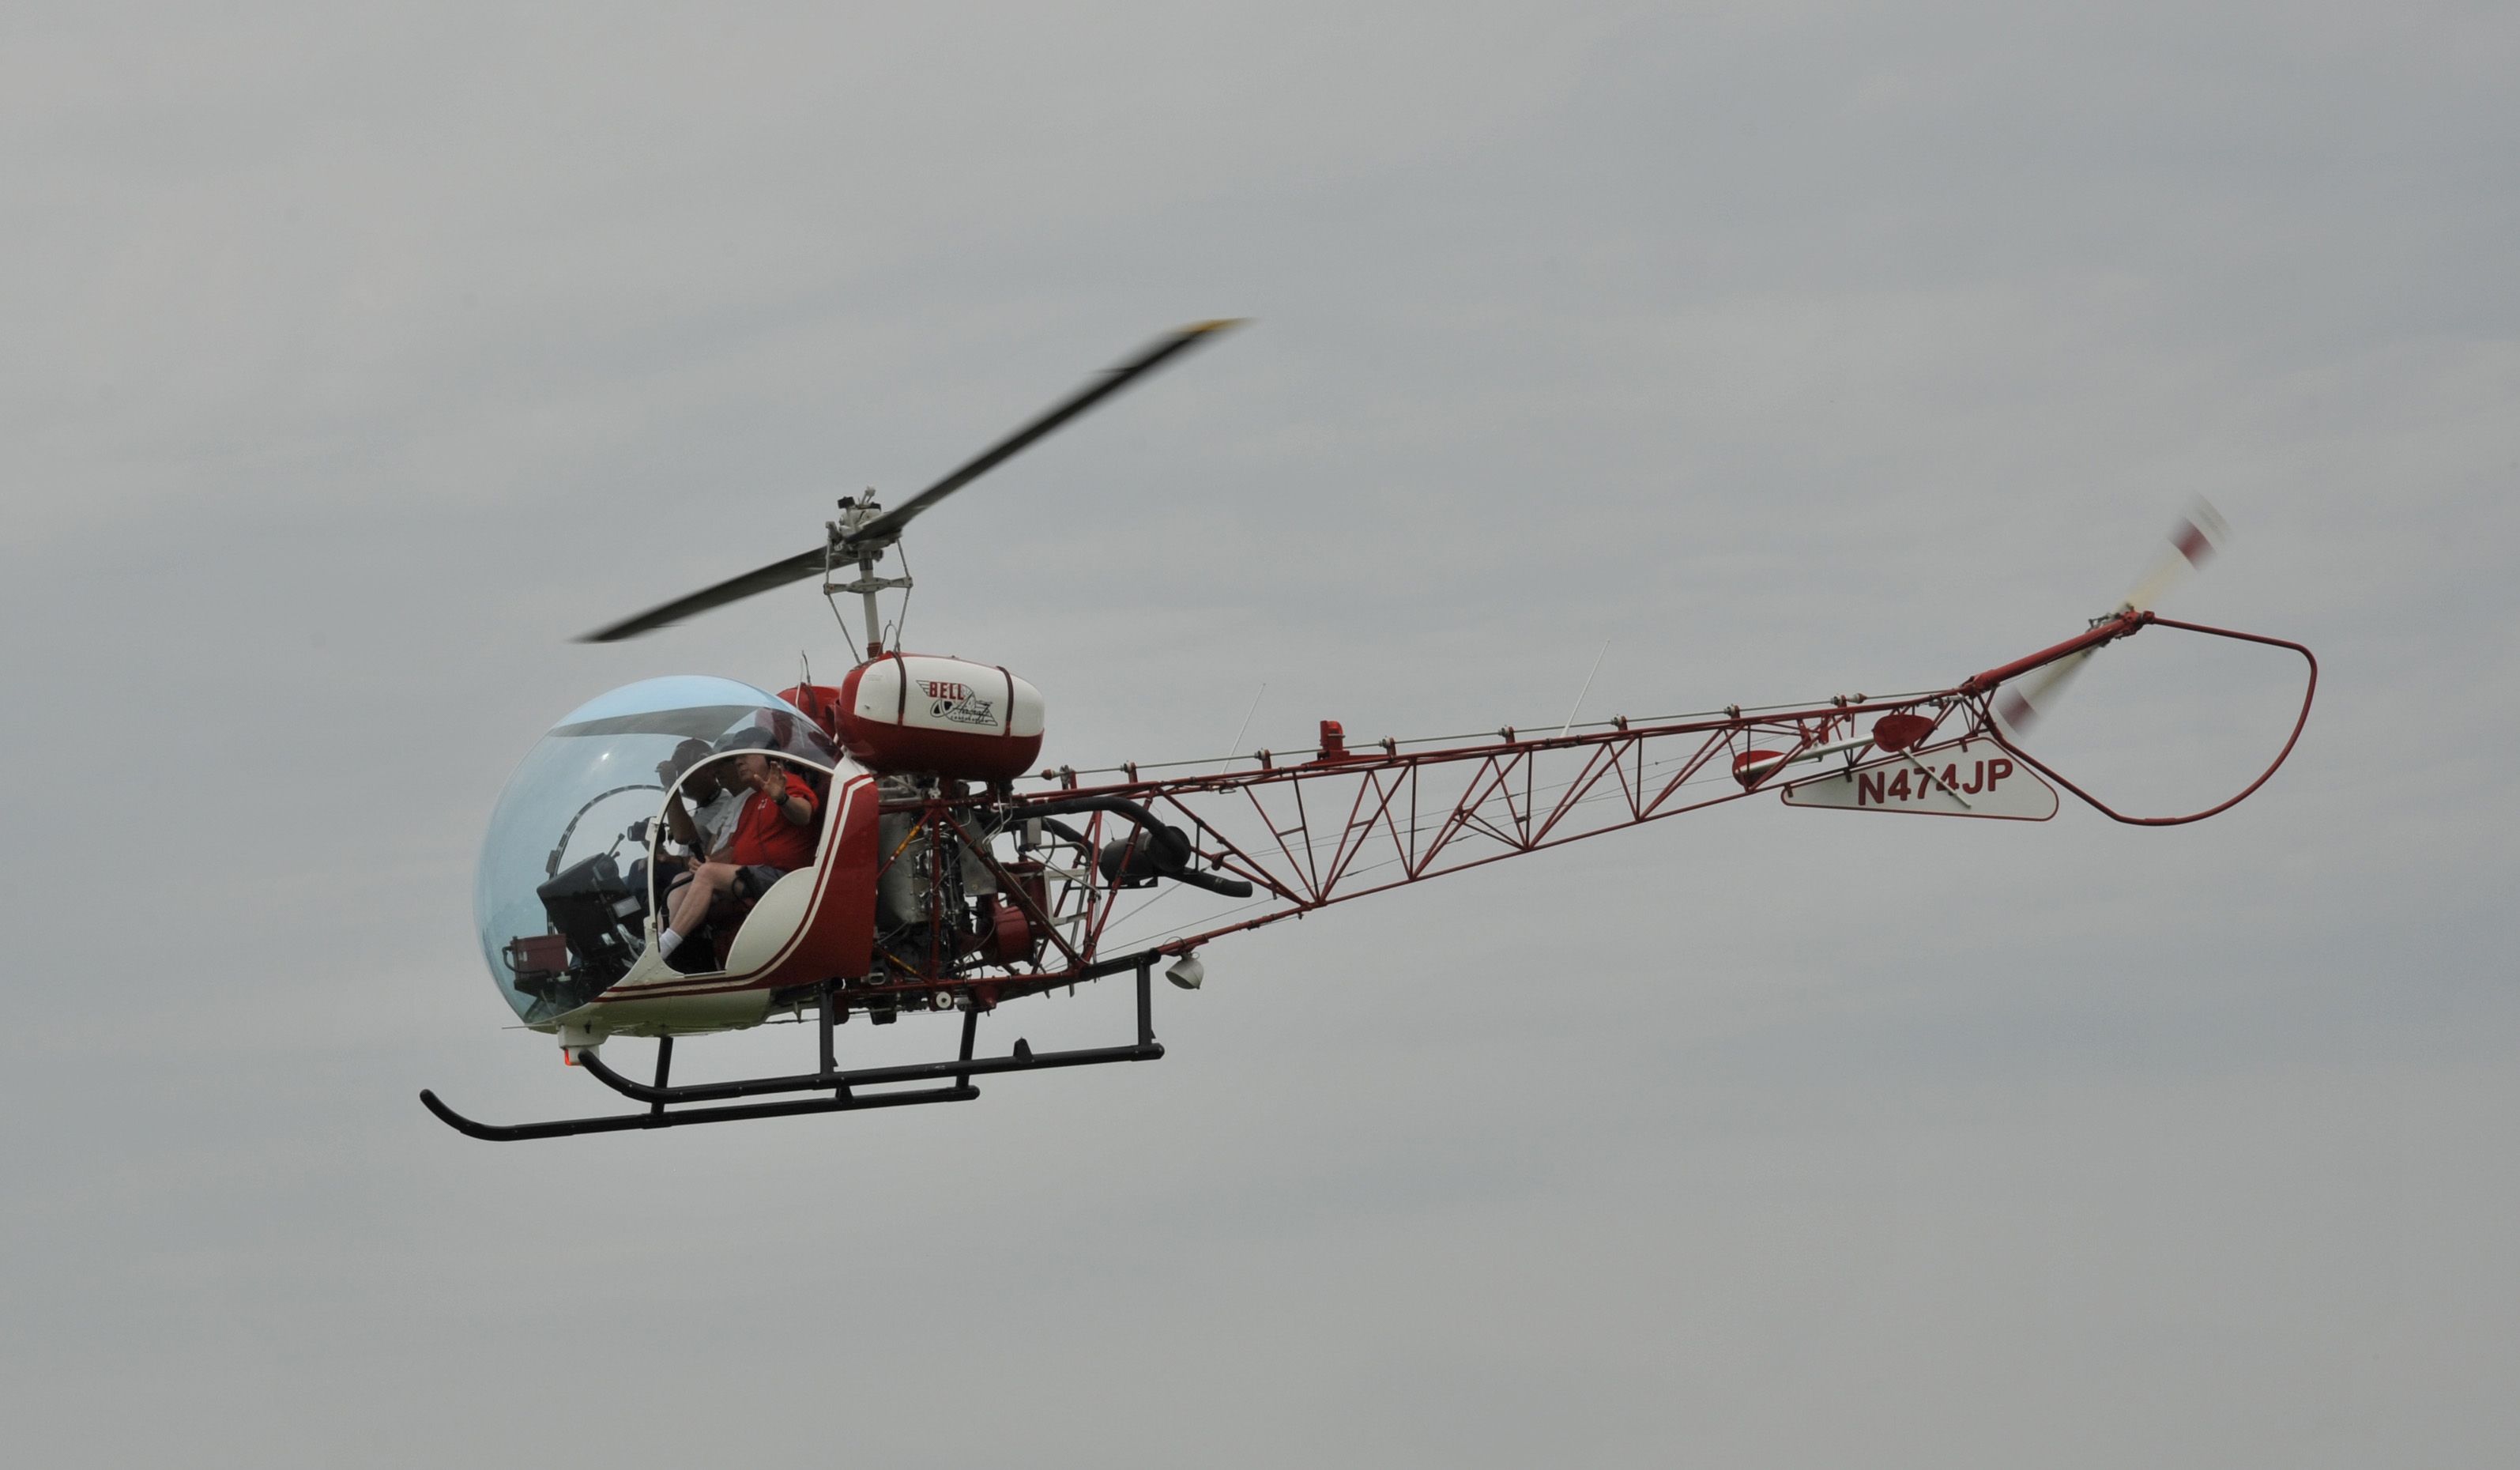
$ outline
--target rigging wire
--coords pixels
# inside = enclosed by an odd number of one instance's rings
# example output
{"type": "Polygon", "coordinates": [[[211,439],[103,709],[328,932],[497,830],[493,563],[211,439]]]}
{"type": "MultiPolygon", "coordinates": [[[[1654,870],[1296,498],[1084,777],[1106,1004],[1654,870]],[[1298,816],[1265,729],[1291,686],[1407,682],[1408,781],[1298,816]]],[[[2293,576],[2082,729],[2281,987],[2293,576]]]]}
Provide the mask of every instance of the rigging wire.
{"type": "MultiPolygon", "coordinates": [[[[1760,706],[1745,706],[1665,714],[1627,717],[1629,727],[1713,718],[1722,715],[1755,716],[1775,712],[1812,710],[1822,701],[1807,700],[1760,706]]],[[[1494,740],[1499,732],[1492,729],[1452,734],[1394,740],[1395,749],[1494,740]]],[[[1137,771],[1170,770],[1204,765],[1218,765],[1249,757],[1238,756],[1220,758],[1194,758],[1168,761],[1136,761],[1137,771]]],[[[1950,691],[1933,689],[1867,697],[1867,704],[1876,706],[1922,699],[1950,691]]],[[[1074,775],[1127,775],[1129,767],[1117,764],[1107,767],[1075,767],[1074,775]]],[[[1615,718],[1572,723],[1570,729],[1602,730],[1621,728],[1615,718]]]]}

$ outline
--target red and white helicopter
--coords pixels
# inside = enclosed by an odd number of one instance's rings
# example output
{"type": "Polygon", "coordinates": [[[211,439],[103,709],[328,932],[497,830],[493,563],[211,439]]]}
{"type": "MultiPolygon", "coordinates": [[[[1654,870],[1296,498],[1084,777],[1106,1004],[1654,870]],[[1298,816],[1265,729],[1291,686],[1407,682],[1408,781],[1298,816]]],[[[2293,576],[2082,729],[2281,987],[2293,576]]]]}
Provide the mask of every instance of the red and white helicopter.
{"type": "Polygon", "coordinates": [[[475,916],[491,977],[526,1027],[556,1035],[565,1057],[643,1110],[508,1126],[473,1122],[423,1090],[427,1108],[469,1136],[506,1140],[972,1099],[981,1075],[1155,1059],[1150,975],[1195,989],[1208,942],[1371,894],[1771,791],[1789,806],[2037,821],[2056,814],[2061,787],[2118,821],[2166,826],[2216,814],[2253,794],[2288,757],[2309,714],[2318,666],[2299,643],[2160,619],[2153,602],[2224,537],[2221,519],[2200,504],[2128,598],[2070,638],[1936,690],[1648,719],[1614,719],[1468,738],[1350,742],[1337,721],[1322,720],[1317,747],[1210,761],[1037,769],[1047,719],[1036,688],[1003,666],[885,647],[878,594],[911,585],[878,570],[915,517],[1106,397],[1232,324],[1212,321],[1170,333],[899,506],[843,498],[821,545],[587,635],[594,642],[626,638],[775,586],[819,577],[826,596],[862,599],[866,657],[833,687],[806,682],[774,694],[730,680],[681,675],[629,684],[569,712],[528,755],[497,803],[476,878],[475,916]],[[2100,647],[2158,626],[2297,652],[2308,669],[2299,714],[2273,762],[2228,801],[2182,816],[2132,816],[2113,811],[2021,747],[2022,731],[2100,647]],[[1136,1036],[1112,1047],[977,1054],[979,1020],[1011,1001],[1116,974],[1136,978],[1136,1036]],[[667,953],[659,934],[673,915],[672,873],[712,855],[699,812],[741,812],[795,790],[796,862],[758,866],[667,953]],[[817,1067],[793,1075],[674,1083],[674,1039],[776,1020],[812,1021],[821,1038],[817,1067]],[[933,1063],[841,1069],[833,1028],[857,1016],[880,1025],[919,1012],[960,1012],[958,1053],[933,1063]],[[653,1080],[626,1078],[602,1060],[608,1038],[655,1037],[653,1080]],[[1183,893],[1200,896],[1149,922],[1145,905],[1183,893]]]}

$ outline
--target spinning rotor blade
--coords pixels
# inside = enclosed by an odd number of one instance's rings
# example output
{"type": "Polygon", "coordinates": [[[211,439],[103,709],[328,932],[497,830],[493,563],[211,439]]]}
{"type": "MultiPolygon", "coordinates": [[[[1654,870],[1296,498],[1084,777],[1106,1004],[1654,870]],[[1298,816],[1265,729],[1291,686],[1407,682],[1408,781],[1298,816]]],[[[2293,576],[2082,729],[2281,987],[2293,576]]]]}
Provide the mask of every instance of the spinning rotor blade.
{"type": "Polygon", "coordinates": [[[2016,740],[2026,735],[2037,723],[2043,712],[2052,709],[2092,653],[2086,651],[2040,669],[2006,687],[1998,697],[1993,711],[2008,736],[2016,740]]]}
{"type": "MultiPolygon", "coordinates": [[[[2150,611],[2158,601],[2204,565],[2229,535],[2228,526],[2210,503],[2201,497],[2171,530],[2166,545],[2112,613],[2150,611]]],[[[2051,710],[2096,648],[2040,668],[2007,686],[1997,699],[1993,710],[2007,735],[2016,739],[2028,733],[2044,713],[2051,710]]]]}
{"type": "Polygon", "coordinates": [[[816,575],[826,568],[827,549],[821,547],[760,568],[581,636],[577,641],[590,642],[617,641],[680,621],[684,619],[781,585],[816,575]]]}
{"type": "MultiPolygon", "coordinates": [[[[913,518],[1170,359],[1222,331],[1240,324],[1238,318],[1196,323],[1171,332],[1029,422],[947,476],[849,533],[846,544],[872,553],[892,541],[913,518]]],[[[818,574],[826,569],[827,547],[819,547],[754,570],[589,633],[578,641],[608,642],[635,636],[771,588],[818,574]]]]}
{"type": "Polygon", "coordinates": [[[1190,325],[1156,340],[1133,358],[1110,369],[1101,377],[1010,435],[954,472],[865,525],[849,536],[852,543],[885,542],[894,536],[916,516],[1174,356],[1220,332],[1240,324],[1238,319],[1219,319],[1190,325]]]}
{"type": "Polygon", "coordinates": [[[2229,537],[2228,525],[2209,502],[2200,496],[2182,520],[2171,530],[2166,545],[2115,611],[2148,611],[2201,568],[2229,537]]]}

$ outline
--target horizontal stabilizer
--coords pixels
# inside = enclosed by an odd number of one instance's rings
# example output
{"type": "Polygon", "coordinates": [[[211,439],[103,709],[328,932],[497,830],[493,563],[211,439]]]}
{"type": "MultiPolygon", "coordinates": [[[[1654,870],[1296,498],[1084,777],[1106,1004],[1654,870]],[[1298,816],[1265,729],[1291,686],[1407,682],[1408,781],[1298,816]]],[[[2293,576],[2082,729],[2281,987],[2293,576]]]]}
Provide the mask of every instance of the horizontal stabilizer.
{"type": "Polygon", "coordinates": [[[1781,799],[1787,805],[2017,820],[2044,821],[2055,816],[2059,804],[2057,792],[1995,741],[1980,737],[1963,739],[1861,764],[1840,772],[1797,780],[1781,787],[1781,799]]]}

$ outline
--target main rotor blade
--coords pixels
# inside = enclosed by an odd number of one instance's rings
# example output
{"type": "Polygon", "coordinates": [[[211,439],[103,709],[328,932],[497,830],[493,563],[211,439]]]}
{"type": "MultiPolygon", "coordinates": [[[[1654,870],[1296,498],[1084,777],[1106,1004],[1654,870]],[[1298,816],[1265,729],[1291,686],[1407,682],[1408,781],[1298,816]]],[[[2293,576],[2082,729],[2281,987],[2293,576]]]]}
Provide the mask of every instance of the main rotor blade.
{"type": "Polygon", "coordinates": [[[894,536],[916,516],[1173,357],[1216,334],[1240,324],[1238,318],[1193,323],[1156,340],[1133,358],[1110,369],[1101,377],[1026,424],[947,476],[860,528],[849,537],[852,542],[881,541],[894,536]]]}
{"type": "MultiPolygon", "coordinates": [[[[911,519],[1158,366],[1213,335],[1240,324],[1238,319],[1220,319],[1190,325],[1156,340],[1132,359],[1119,364],[927,488],[856,529],[849,539],[850,544],[882,543],[896,536],[911,519]]],[[[608,642],[629,638],[772,588],[818,574],[826,569],[827,549],[819,547],[757,569],[586,634],[577,641],[608,642]]]]}
{"type": "Polygon", "coordinates": [[[578,642],[615,642],[679,621],[690,617],[781,585],[820,574],[826,569],[827,549],[819,545],[810,551],[767,565],[579,637],[578,642]]]}

